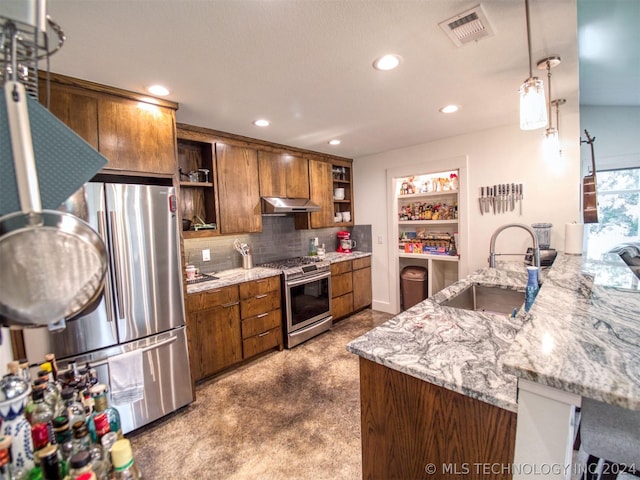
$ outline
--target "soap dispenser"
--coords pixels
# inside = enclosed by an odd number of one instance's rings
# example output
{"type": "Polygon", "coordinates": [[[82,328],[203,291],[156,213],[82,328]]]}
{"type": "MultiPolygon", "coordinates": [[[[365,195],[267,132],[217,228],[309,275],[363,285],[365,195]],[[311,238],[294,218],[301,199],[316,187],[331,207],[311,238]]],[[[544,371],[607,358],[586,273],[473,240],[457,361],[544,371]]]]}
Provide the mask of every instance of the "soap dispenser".
{"type": "Polygon", "coordinates": [[[525,310],[527,313],[530,309],[534,301],[539,289],[538,278],[538,267],[532,266],[527,266],[528,279],[525,292],[525,310]]]}

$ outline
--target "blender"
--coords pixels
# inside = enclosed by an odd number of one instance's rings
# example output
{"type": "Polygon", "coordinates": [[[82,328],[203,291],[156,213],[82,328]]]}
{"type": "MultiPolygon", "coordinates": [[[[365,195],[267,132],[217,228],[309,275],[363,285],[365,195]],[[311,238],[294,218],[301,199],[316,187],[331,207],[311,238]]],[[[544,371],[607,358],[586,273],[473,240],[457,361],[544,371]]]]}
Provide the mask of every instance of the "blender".
{"type": "Polygon", "coordinates": [[[346,231],[338,231],[337,233],[338,241],[338,245],[336,251],[339,253],[351,253],[353,248],[356,246],[356,242],[350,239],[350,232],[346,231]]]}
{"type": "MultiPolygon", "coordinates": [[[[540,251],[540,266],[548,266],[552,265],[557,255],[557,251],[550,247],[550,235],[552,224],[550,223],[535,223],[531,225],[537,237],[540,251]]],[[[533,249],[528,247],[524,262],[529,265],[533,265],[533,249]]]]}

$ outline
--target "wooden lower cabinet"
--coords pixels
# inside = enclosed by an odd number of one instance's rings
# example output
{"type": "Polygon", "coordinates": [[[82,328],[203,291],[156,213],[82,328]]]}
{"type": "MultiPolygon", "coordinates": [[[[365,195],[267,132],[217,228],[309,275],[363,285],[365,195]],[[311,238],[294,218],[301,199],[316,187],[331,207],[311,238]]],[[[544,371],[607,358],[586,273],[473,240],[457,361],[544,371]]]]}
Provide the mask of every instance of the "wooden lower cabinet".
{"type": "Polygon", "coordinates": [[[362,440],[363,479],[436,479],[441,480],[465,478],[494,480],[513,478],[508,470],[514,460],[516,424],[516,414],[492,405],[429,383],[360,357],[361,426],[362,440]],[[427,472],[432,465],[435,470],[427,472]]]}
{"type": "Polygon", "coordinates": [[[281,300],[280,276],[275,276],[240,284],[241,312],[241,323],[243,354],[243,358],[248,358],[276,347],[281,351],[283,347],[281,300]]]}
{"type": "Polygon", "coordinates": [[[234,285],[190,295],[187,296],[187,328],[190,362],[193,380],[197,381],[216,373],[242,360],[242,345],[240,317],[240,307],[238,286],[234,285]]]}
{"type": "Polygon", "coordinates": [[[372,288],[371,265],[371,256],[355,259],[352,261],[353,269],[353,311],[357,311],[369,306],[372,304],[372,288]]]}
{"type": "Polygon", "coordinates": [[[194,383],[249,358],[273,348],[283,349],[281,302],[280,275],[188,295],[186,300],[187,320],[187,331],[191,370],[194,383]]]}
{"type": "Polygon", "coordinates": [[[372,301],[371,262],[371,257],[363,257],[358,259],[335,262],[331,264],[332,300],[332,306],[331,308],[333,319],[336,320],[343,318],[370,305],[372,301]]]}

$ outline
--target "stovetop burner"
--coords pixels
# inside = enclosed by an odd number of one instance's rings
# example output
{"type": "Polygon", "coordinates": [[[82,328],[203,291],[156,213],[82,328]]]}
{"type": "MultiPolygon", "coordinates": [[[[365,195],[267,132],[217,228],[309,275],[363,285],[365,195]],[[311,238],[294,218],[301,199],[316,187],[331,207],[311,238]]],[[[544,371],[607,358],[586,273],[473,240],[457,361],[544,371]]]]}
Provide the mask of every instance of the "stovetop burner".
{"type": "Polygon", "coordinates": [[[274,261],[260,265],[263,267],[279,269],[283,271],[284,276],[288,279],[297,278],[308,275],[312,275],[316,273],[329,270],[330,266],[330,262],[325,259],[307,256],[308,257],[296,257],[274,261]]]}

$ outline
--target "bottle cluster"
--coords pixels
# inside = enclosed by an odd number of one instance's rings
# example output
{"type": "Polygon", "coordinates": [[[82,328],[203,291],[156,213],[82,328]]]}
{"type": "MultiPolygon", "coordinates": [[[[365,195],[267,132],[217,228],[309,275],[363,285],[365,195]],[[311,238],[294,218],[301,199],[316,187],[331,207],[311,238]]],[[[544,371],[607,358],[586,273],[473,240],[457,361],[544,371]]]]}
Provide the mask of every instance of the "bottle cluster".
{"type": "Polygon", "coordinates": [[[105,480],[138,479],[142,478],[134,462],[130,441],[123,437],[119,410],[109,406],[106,385],[99,383],[95,369],[88,364],[81,368],[74,362],[70,362],[67,371],[59,373],[54,356],[50,354],[40,366],[37,378],[33,378],[27,361],[11,361],[8,366],[9,373],[2,378],[1,405],[12,404],[12,408],[3,408],[0,441],[0,480],[105,480]],[[28,396],[28,385],[32,389],[28,396]],[[22,395],[24,400],[18,401],[22,395]]]}

